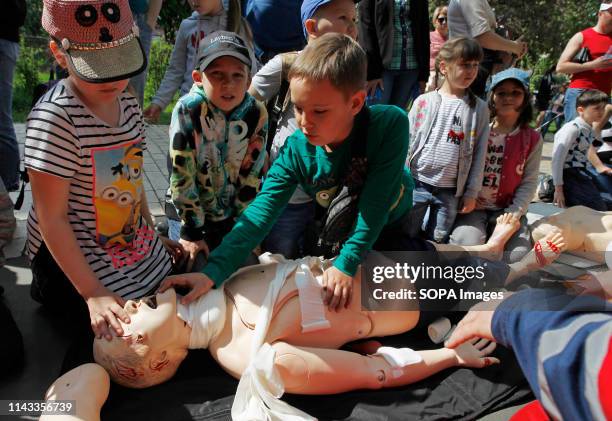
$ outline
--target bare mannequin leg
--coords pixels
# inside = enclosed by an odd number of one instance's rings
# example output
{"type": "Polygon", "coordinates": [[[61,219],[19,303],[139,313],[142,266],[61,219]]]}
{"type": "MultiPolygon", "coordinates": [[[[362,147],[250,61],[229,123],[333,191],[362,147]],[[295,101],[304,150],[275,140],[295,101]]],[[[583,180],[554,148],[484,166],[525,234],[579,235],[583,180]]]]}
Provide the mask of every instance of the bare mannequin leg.
{"type": "Polygon", "coordinates": [[[506,281],[506,286],[519,277],[526,275],[528,272],[536,270],[553,262],[567,247],[564,237],[560,232],[551,232],[536,242],[534,248],[518,262],[509,265],[510,271],[506,281]]]}
{"type": "Polygon", "coordinates": [[[474,255],[491,260],[500,260],[502,256],[505,245],[512,236],[520,227],[520,221],[513,214],[507,213],[499,216],[494,230],[490,238],[485,244],[481,245],[466,246],[447,244],[442,244],[432,243],[438,252],[467,252],[474,255]]]}
{"type": "Polygon", "coordinates": [[[42,415],[39,421],[99,421],[101,408],[108,396],[110,385],[110,379],[108,373],[98,364],[89,363],[77,367],[69,371],[57,379],[49,388],[45,396],[46,401],[67,400],[73,401],[76,411],[75,415],[42,415]]]}

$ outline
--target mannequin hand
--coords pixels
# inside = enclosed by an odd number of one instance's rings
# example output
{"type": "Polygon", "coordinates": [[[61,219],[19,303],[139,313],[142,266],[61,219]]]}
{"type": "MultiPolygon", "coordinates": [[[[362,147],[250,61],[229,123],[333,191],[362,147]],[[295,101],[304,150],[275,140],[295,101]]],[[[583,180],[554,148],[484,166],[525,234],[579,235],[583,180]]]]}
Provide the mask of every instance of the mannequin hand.
{"type": "Polygon", "coordinates": [[[368,95],[372,98],[374,98],[376,94],[376,90],[378,86],[382,90],[384,90],[383,82],[382,79],[374,79],[372,80],[367,82],[366,85],[366,90],[368,95]]]}
{"type": "Polygon", "coordinates": [[[97,338],[102,338],[103,336],[110,341],[113,335],[111,329],[119,336],[123,336],[123,330],[118,320],[119,317],[125,323],[129,323],[130,320],[128,315],[123,308],[125,301],[118,295],[113,293],[101,285],[85,298],[90,315],[91,326],[94,333],[97,338]]]}
{"type": "Polygon", "coordinates": [[[180,239],[179,242],[181,244],[185,251],[188,259],[187,264],[186,271],[190,272],[197,255],[199,252],[203,252],[206,259],[208,258],[209,252],[209,248],[204,240],[194,241],[194,242],[182,239],[180,239]]]}
{"type": "Polygon", "coordinates": [[[186,252],[181,244],[166,237],[160,235],[159,238],[162,243],[167,251],[170,255],[172,259],[173,265],[175,267],[181,267],[184,261],[187,256],[186,252]]]}
{"type": "Polygon", "coordinates": [[[565,208],[566,207],[565,202],[564,192],[562,186],[556,186],[555,189],[553,200],[553,204],[561,208],[565,208]]]}
{"type": "Polygon", "coordinates": [[[475,209],[476,204],[476,200],[475,198],[463,197],[461,203],[461,205],[459,211],[460,214],[467,214],[471,212],[475,209]]]}
{"type": "Polygon", "coordinates": [[[330,311],[338,311],[349,306],[352,297],[353,279],[351,276],[345,274],[335,267],[331,266],[323,272],[323,299],[325,304],[328,305],[330,311]]]}
{"type": "Polygon", "coordinates": [[[161,284],[159,291],[161,293],[174,286],[183,286],[188,287],[191,291],[181,299],[181,304],[186,305],[194,301],[201,296],[209,291],[214,285],[213,281],[209,277],[202,273],[187,273],[185,274],[168,276],[161,284]]]}
{"type": "Polygon", "coordinates": [[[500,359],[493,357],[488,357],[496,347],[496,343],[485,339],[475,338],[458,346],[454,349],[456,357],[457,366],[476,368],[482,368],[494,364],[500,364],[500,359]]]}
{"type": "Polygon", "coordinates": [[[146,122],[151,123],[155,123],[158,121],[162,111],[161,107],[155,104],[152,104],[144,110],[143,115],[144,118],[146,122]]]}

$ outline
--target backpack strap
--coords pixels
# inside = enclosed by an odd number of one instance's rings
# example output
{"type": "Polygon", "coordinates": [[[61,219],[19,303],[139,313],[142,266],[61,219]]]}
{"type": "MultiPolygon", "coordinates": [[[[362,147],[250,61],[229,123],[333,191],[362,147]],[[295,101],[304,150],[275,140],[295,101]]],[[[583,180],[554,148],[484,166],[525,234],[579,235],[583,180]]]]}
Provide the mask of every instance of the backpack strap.
{"type": "Polygon", "coordinates": [[[295,52],[282,53],[280,56],[282,61],[281,70],[281,83],[279,91],[276,96],[270,99],[266,106],[269,118],[268,121],[268,135],[266,145],[266,149],[269,155],[274,137],[281,117],[288,107],[290,102],[288,75],[292,65],[297,57],[298,53],[296,50],[295,52]]]}
{"type": "Polygon", "coordinates": [[[367,173],[367,139],[370,116],[370,112],[368,107],[364,106],[361,111],[357,114],[352,132],[350,147],[350,152],[351,160],[348,168],[342,183],[351,189],[351,193],[359,194],[364,184],[367,173]]]}
{"type": "Polygon", "coordinates": [[[367,174],[367,138],[370,115],[368,107],[364,106],[357,116],[350,137],[350,161],[347,170],[338,187],[335,195],[326,209],[321,219],[312,224],[316,232],[305,235],[305,248],[308,254],[330,258],[336,256],[344,243],[348,238],[356,223],[358,212],[358,205],[360,196],[367,174]]]}

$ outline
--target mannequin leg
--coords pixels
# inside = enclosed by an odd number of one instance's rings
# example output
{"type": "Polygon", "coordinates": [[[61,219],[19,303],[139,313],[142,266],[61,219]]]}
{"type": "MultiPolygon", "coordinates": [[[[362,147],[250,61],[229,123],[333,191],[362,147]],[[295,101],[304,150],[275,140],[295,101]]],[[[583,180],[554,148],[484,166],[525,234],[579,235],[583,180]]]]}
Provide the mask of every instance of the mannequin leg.
{"type": "Polygon", "coordinates": [[[278,342],[272,345],[276,352],[275,365],[279,372],[284,383],[286,392],[300,394],[332,394],[361,389],[379,389],[385,387],[394,387],[412,383],[430,376],[442,370],[456,365],[456,360],[452,350],[444,348],[436,350],[418,352],[423,359],[420,363],[409,365],[403,368],[392,368],[384,358],[378,355],[362,355],[347,351],[330,349],[293,346],[284,342],[278,342]]]}
{"type": "Polygon", "coordinates": [[[527,253],[520,261],[509,265],[510,270],[505,285],[508,285],[518,278],[552,263],[560,254],[568,248],[563,236],[560,232],[552,231],[540,240],[536,241],[534,248],[527,253]]]}
{"type": "Polygon", "coordinates": [[[504,248],[507,242],[520,227],[520,221],[511,214],[507,213],[498,217],[496,226],[490,238],[485,244],[479,245],[464,246],[451,244],[433,244],[438,252],[467,252],[473,255],[491,260],[498,260],[502,257],[504,248]]]}

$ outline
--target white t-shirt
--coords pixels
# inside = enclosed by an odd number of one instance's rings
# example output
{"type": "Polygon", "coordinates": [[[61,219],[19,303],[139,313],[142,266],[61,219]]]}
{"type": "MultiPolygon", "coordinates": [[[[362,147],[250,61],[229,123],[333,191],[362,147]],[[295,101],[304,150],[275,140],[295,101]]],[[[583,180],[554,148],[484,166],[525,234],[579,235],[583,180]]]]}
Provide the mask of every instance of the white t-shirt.
{"type": "Polygon", "coordinates": [[[497,25],[495,15],[487,0],[450,0],[448,7],[448,16],[449,39],[461,37],[474,38],[487,32],[495,29],[497,25]]]}
{"type": "MultiPolygon", "coordinates": [[[[251,85],[256,91],[260,97],[267,101],[276,95],[280,91],[282,80],[282,55],[277,55],[262,67],[252,79],[251,85]]],[[[272,162],[276,159],[280,150],[285,143],[288,137],[294,133],[298,128],[295,117],[293,105],[290,101],[285,111],[280,116],[270,152],[270,158],[272,162]]],[[[291,198],[289,203],[295,204],[311,202],[312,198],[306,194],[300,186],[298,186],[291,198]]]]}
{"type": "Polygon", "coordinates": [[[497,210],[499,207],[496,202],[501,181],[501,176],[506,138],[515,135],[519,130],[517,127],[512,133],[506,134],[499,134],[492,131],[490,133],[487,146],[487,151],[483,176],[483,186],[479,193],[477,200],[477,209],[497,210]]]}
{"type": "MultiPolygon", "coordinates": [[[[119,126],[111,127],[90,112],[62,80],[42,97],[28,117],[26,136],[25,167],[70,180],[68,203],[68,216],[71,227],[86,260],[102,284],[110,290],[125,298],[137,298],[153,291],[171,269],[171,259],[153,229],[146,224],[141,214],[141,198],[144,192],[143,179],[143,152],[145,148],[145,132],[136,98],[125,92],[119,98],[121,113],[119,126]]],[[[28,255],[33,259],[43,243],[34,204],[28,217],[28,255]]]]}
{"type": "Polygon", "coordinates": [[[465,139],[462,120],[468,106],[467,98],[454,98],[441,93],[441,103],[430,134],[424,145],[412,160],[412,166],[413,174],[418,180],[433,186],[444,188],[456,187],[458,170],[458,164],[461,142],[465,139]]]}

